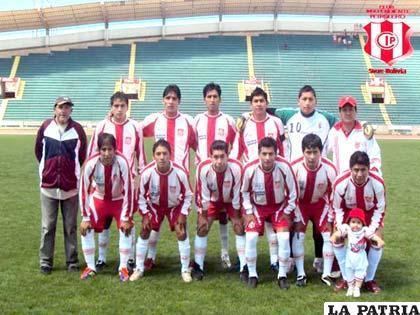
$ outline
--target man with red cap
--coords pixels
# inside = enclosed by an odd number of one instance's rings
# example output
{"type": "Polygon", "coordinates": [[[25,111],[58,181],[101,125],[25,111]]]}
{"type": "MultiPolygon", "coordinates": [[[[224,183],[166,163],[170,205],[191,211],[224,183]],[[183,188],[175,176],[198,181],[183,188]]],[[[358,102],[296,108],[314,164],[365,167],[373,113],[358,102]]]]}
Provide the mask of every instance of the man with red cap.
{"type": "MultiPolygon", "coordinates": [[[[383,237],[383,222],[386,208],[385,187],[383,179],[375,172],[369,171],[370,164],[369,157],[366,152],[356,151],[351,155],[349,164],[350,170],[340,175],[333,184],[333,208],[337,230],[342,231],[344,223],[346,223],[350,217],[351,209],[358,208],[364,211],[365,220],[367,227],[367,231],[368,235],[375,235],[382,239],[383,237]]],[[[377,268],[381,259],[383,250],[380,244],[371,242],[368,253],[368,265],[365,279],[365,286],[367,290],[378,294],[381,290],[375,280],[374,280],[377,268]]],[[[333,242],[334,251],[345,281],[349,281],[345,271],[346,250],[344,246],[344,240],[341,238],[333,242]]],[[[336,284],[336,291],[345,288],[344,282],[340,281],[336,284]]]]}
{"type": "Polygon", "coordinates": [[[371,126],[367,124],[363,124],[357,120],[357,102],[355,98],[351,96],[343,96],[338,101],[340,121],[336,123],[330,131],[328,137],[327,147],[328,153],[332,152],[333,158],[332,157],[333,163],[340,175],[342,173],[348,169],[350,156],[356,151],[362,151],[367,153],[369,157],[371,170],[381,174],[381,154],[379,146],[373,136],[373,130],[371,126]]]}
{"type": "Polygon", "coordinates": [[[384,244],[383,240],[374,233],[372,234],[370,230],[366,227],[365,213],[364,210],[357,208],[353,208],[348,215],[347,223],[341,225],[340,229],[333,234],[331,238],[333,242],[340,242],[340,238],[347,237],[348,240],[345,261],[345,269],[341,272],[347,276],[348,290],[346,296],[360,297],[360,290],[368,268],[368,260],[366,252],[367,240],[374,242],[378,247],[382,248],[384,244]]]}

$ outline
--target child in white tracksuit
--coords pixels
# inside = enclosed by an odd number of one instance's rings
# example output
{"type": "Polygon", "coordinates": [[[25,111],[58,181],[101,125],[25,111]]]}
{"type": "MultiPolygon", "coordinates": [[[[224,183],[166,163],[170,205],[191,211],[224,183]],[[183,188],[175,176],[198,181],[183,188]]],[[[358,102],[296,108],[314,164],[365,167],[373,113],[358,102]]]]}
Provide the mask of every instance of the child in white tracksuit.
{"type": "Polygon", "coordinates": [[[367,252],[366,254],[367,239],[376,242],[378,247],[383,247],[384,243],[383,240],[373,233],[366,227],[364,210],[355,208],[350,211],[348,217],[347,224],[342,224],[332,236],[332,241],[335,242],[338,238],[342,238],[347,236],[348,240],[347,247],[345,265],[345,270],[341,272],[346,274],[348,285],[348,290],[346,296],[360,297],[360,289],[363,283],[364,278],[365,278],[368,265],[367,252]]]}

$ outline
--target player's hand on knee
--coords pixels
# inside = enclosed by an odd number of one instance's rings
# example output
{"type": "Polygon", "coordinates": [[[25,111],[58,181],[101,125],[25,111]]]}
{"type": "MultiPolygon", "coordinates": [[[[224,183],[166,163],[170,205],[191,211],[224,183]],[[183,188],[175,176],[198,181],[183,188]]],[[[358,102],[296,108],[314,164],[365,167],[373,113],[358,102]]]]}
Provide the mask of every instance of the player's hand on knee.
{"type": "Polygon", "coordinates": [[[82,221],[80,225],[80,232],[82,236],[86,236],[87,232],[89,232],[92,228],[91,222],[89,221],[82,221]]]}
{"type": "Polygon", "coordinates": [[[208,218],[207,213],[206,211],[201,212],[203,213],[198,214],[197,225],[197,234],[200,236],[205,236],[208,234],[209,226],[208,218]]]}
{"type": "Polygon", "coordinates": [[[179,238],[183,238],[183,235],[186,235],[186,217],[184,214],[180,214],[177,219],[176,226],[176,230],[178,237],[179,238]]]}
{"type": "Polygon", "coordinates": [[[150,213],[151,212],[147,213],[147,214],[143,216],[142,223],[142,230],[149,231],[151,230],[151,223],[152,217],[150,213]]]}
{"type": "Polygon", "coordinates": [[[245,217],[245,225],[247,226],[251,224],[251,222],[255,222],[255,216],[252,214],[246,214],[245,217]]]}
{"type": "Polygon", "coordinates": [[[120,225],[120,229],[124,234],[126,237],[129,236],[132,228],[132,223],[128,220],[126,221],[121,221],[120,225]]]}

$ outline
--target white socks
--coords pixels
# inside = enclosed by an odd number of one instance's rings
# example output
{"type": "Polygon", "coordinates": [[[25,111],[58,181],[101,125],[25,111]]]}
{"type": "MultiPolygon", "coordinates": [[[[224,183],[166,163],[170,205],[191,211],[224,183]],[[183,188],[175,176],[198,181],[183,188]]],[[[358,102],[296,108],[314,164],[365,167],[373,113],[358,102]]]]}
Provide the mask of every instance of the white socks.
{"type": "Polygon", "coordinates": [[[135,256],[136,242],[136,231],[135,226],[134,224],[131,230],[131,247],[129,257],[130,260],[134,260],[135,256]]]}
{"type": "Polygon", "coordinates": [[[244,235],[235,235],[236,244],[236,248],[240,264],[240,272],[243,271],[244,265],[246,264],[245,253],[246,236],[244,235]]]}
{"type": "Polygon", "coordinates": [[[246,232],[245,239],[246,239],[245,246],[245,251],[246,263],[248,267],[249,275],[249,277],[258,277],[256,269],[257,257],[257,246],[258,238],[259,236],[257,232],[246,232]]]}
{"type": "Polygon", "coordinates": [[[372,246],[371,246],[368,253],[368,266],[366,275],[365,280],[366,282],[374,280],[377,268],[381,259],[382,254],[383,252],[383,248],[379,248],[372,246]]]}
{"type": "Polygon", "coordinates": [[[95,233],[93,229],[92,229],[86,233],[86,236],[81,235],[81,240],[82,248],[85,260],[86,263],[89,268],[96,271],[95,264],[95,244],[94,233],[95,233]]]}
{"type": "Polygon", "coordinates": [[[278,246],[279,271],[278,275],[279,279],[281,277],[286,277],[289,257],[290,257],[290,232],[288,231],[286,232],[277,232],[278,246]]]}
{"type": "Polygon", "coordinates": [[[119,231],[119,246],[120,260],[119,271],[123,268],[127,268],[127,261],[128,261],[131,250],[132,244],[132,238],[131,233],[127,236],[121,231],[119,231]]]}
{"type": "Polygon", "coordinates": [[[150,234],[148,248],[147,258],[151,258],[154,262],[156,260],[157,244],[160,237],[160,233],[161,232],[152,230],[150,234]]]}
{"type": "Polygon", "coordinates": [[[332,247],[333,245],[333,250],[341,271],[343,279],[347,281],[347,278],[345,270],[346,249],[346,248],[344,244],[334,244],[333,242],[332,247]]]}
{"type": "Polygon", "coordinates": [[[109,229],[105,229],[100,233],[98,233],[98,260],[102,260],[102,261],[106,262],[107,258],[107,253],[109,245],[110,235],[110,231],[109,229]]]}
{"type": "Polygon", "coordinates": [[[331,272],[334,259],[334,255],[333,248],[332,244],[330,240],[330,232],[323,232],[322,234],[321,232],[323,239],[323,272],[322,277],[330,276],[331,272]]]}
{"type": "Polygon", "coordinates": [[[201,237],[197,235],[196,235],[194,243],[194,259],[196,263],[200,266],[201,270],[204,270],[204,262],[207,248],[207,244],[208,236],[201,237]]]}
{"type": "Polygon", "coordinates": [[[265,231],[269,246],[270,260],[270,264],[277,264],[278,260],[278,247],[277,236],[274,230],[273,229],[272,224],[268,222],[265,222],[265,231]]]}
{"type": "MultiPolygon", "coordinates": [[[[305,276],[304,265],[304,245],[305,233],[300,232],[296,232],[293,234],[292,245],[293,256],[297,270],[297,277],[304,276],[305,276]]],[[[280,254],[279,252],[279,256],[280,258],[280,254]]],[[[280,244],[280,240],[279,243],[280,244]]]]}
{"type": "Polygon", "coordinates": [[[139,272],[144,272],[144,264],[148,247],[149,239],[144,240],[139,236],[137,240],[136,249],[136,270],[141,271],[139,272]]]}
{"type": "Polygon", "coordinates": [[[228,255],[228,224],[219,224],[220,237],[221,241],[221,254],[224,255],[228,255]]]}
{"type": "Polygon", "coordinates": [[[186,272],[189,270],[190,258],[190,247],[189,238],[187,234],[187,238],[183,241],[179,241],[178,239],[178,244],[180,257],[181,265],[181,272],[186,272]]]}

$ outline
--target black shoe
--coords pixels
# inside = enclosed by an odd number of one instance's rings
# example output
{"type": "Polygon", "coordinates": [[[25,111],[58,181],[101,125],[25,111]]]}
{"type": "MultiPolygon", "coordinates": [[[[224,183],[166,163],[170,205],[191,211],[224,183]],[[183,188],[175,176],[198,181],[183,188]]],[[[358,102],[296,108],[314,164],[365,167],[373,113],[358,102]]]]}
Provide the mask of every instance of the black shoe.
{"type": "Polygon", "coordinates": [[[240,273],[240,280],[245,283],[248,283],[249,273],[247,265],[246,264],[243,268],[243,269],[240,273]]]}
{"type": "Polygon", "coordinates": [[[256,288],[258,284],[258,278],[256,277],[249,277],[248,282],[248,287],[251,288],[256,288]]]}
{"type": "Polygon", "coordinates": [[[286,277],[280,277],[278,280],[278,285],[280,289],[285,290],[289,289],[289,285],[286,277]]]}
{"type": "Polygon", "coordinates": [[[98,260],[95,266],[96,268],[96,272],[100,272],[107,266],[106,262],[102,260],[98,260]]]}
{"type": "Polygon", "coordinates": [[[130,276],[134,271],[136,267],[136,263],[134,259],[129,259],[127,262],[127,269],[130,276]]]}
{"type": "Polygon", "coordinates": [[[195,280],[201,281],[202,280],[204,276],[204,272],[196,262],[194,261],[191,267],[192,267],[191,274],[192,278],[195,280]]]}
{"type": "Polygon", "coordinates": [[[231,270],[231,271],[236,272],[240,272],[240,263],[239,258],[238,256],[236,262],[232,265],[231,270]]]}
{"type": "Polygon", "coordinates": [[[301,287],[302,287],[306,286],[307,280],[306,276],[299,276],[298,278],[297,276],[296,285],[296,286],[301,287]]]}
{"type": "Polygon", "coordinates": [[[68,264],[67,271],[70,272],[79,272],[80,270],[80,269],[79,265],[75,264],[70,264],[69,266],[68,264]]]}
{"type": "Polygon", "coordinates": [[[278,262],[270,265],[270,269],[272,272],[277,274],[279,270],[279,264],[278,262]]]}
{"type": "Polygon", "coordinates": [[[40,272],[45,275],[47,275],[51,274],[52,270],[52,268],[48,266],[41,266],[40,268],[40,272]]]}

